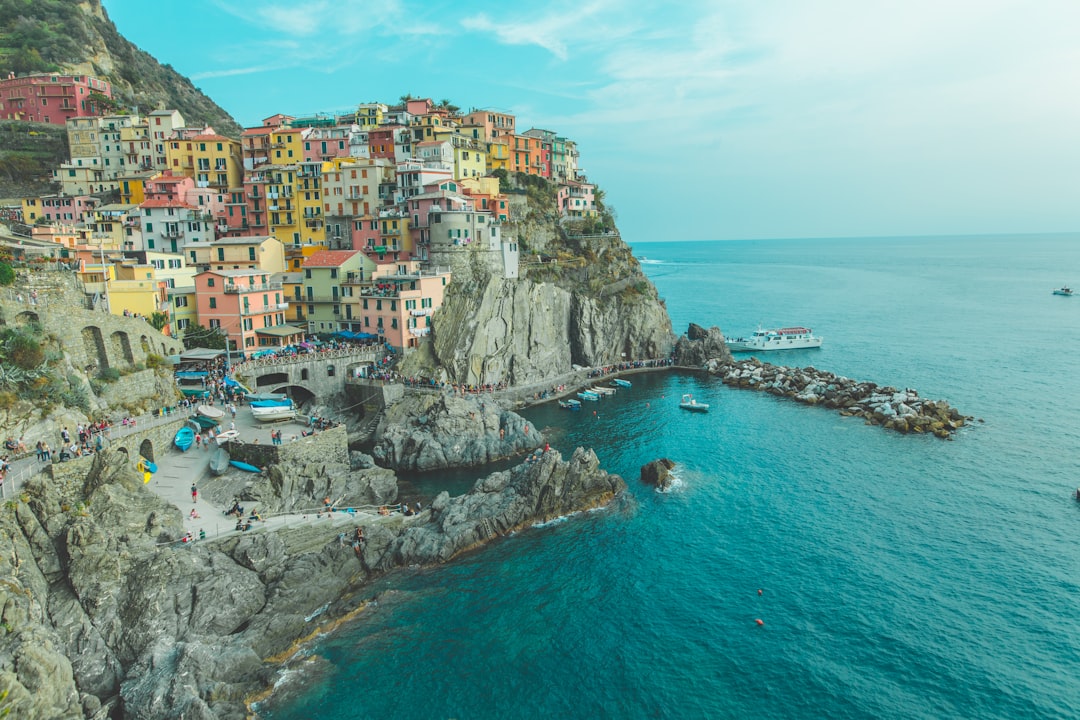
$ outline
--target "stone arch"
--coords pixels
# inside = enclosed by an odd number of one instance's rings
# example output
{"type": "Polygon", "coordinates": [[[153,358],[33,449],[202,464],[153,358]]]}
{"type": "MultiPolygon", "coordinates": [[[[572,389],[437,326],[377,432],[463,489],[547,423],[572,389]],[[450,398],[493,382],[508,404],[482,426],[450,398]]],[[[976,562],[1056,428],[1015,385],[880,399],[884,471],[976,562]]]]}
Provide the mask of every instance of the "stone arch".
{"type": "Polygon", "coordinates": [[[275,372],[259,376],[256,380],[256,386],[260,388],[264,388],[267,386],[285,384],[291,381],[288,374],[284,372],[275,372]]]}
{"type": "Polygon", "coordinates": [[[129,365],[134,364],[134,357],[127,332],[117,330],[110,335],[110,349],[115,358],[122,358],[124,364],[129,365]]]}
{"type": "Polygon", "coordinates": [[[334,377],[336,372],[335,366],[332,364],[327,364],[326,369],[327,377],[334,377]]]}
{"type": "Polygon", "coordinates": [[[31,325],[40,325],[40,319],[38,313],[28,310],[17,313],[14,319],[14,324],[17,326],[23,327],[31,325]]]}
{"type": "Polygon", "coordinates": [[[86,358],[92,364],[96,364],[101,371],[110,367],[104,340],[100,329],[95,326],[85,326],[81,332],[86,358]]]}
{"type": "Polygon", "coordinates": [[[139,447],[139,455],[154,463],[155,460],[153,442],[148,438],[144,438],[139,447]]]}
{"type": "Polygon", "coordinates": [[[278,393],[283,393],[293,400],[294,404],[299,407],[314,400],[316,396],[311,390],[299,385],[283,385],[274,388],[273,392],[278,393]]]}
{"type": "Polygon", "coordinates": [[[302,368],[301,371],[301,381],[305,381],[309,379],[309,370],[306,368],[302,368]]]}
{"type": "Polygon", "coordinates": [[[144,354],[149,354],[152,352],[149,340],[144,334],[140,338],[140,345],[144,354]]]}

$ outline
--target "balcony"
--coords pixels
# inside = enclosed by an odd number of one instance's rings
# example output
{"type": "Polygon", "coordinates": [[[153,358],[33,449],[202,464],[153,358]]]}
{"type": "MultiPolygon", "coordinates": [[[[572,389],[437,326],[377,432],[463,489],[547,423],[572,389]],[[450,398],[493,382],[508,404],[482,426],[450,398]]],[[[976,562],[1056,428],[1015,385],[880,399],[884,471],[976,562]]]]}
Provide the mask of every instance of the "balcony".
{"type": "Polygon", "coordinates": [[[242,285],[233,283],[227,284],[223,287],[224,292],[228,294],[238,294],[252,292],[263,292],[281,290],[283,285],[279,282],[271,282],[263,284],[242,285]]]}
{"type": "Polygon", "coordinates": [[[423,337],[429,335],[431,331],[431,327],[426,327],[422,328],[409,328],[409,333],[416,337],[423,337]]]}
{"type": "Polygon", "coordinates": [[[166,230],[161,233],[161,237],[168,239],[177,239],[181,237],[181,234],[179,230],[166,230]]]}
{"type": "Polygon", "coordinates": [[[259,306],[243,306],[241,309],[241,315],[247,316],[250,315],[257,315],[275,312],[279,309],[274,305],[263,305],[259,306]]]}
{"type": "Polygon", "coordinates": [[[342,285],[358,285],[371,283],[370,280],[365,280],[362,273],[347,273],[344,279],[340,280],[342,285]]]}
{"type": "Polygon", "coordinates": [[[284,303],[279,303],[276,305],[276,309],[279,310],[286,310],[289,308],[290,304],[287,302],[282,302],[284,303]]]}
{"type": "Polygon", "coordinates": [[[415,317],[428,316],[432,314],[433,310],[432,308],[422,308],[420,309],[413,309],[409,311],[410,315],[415,317]]]}

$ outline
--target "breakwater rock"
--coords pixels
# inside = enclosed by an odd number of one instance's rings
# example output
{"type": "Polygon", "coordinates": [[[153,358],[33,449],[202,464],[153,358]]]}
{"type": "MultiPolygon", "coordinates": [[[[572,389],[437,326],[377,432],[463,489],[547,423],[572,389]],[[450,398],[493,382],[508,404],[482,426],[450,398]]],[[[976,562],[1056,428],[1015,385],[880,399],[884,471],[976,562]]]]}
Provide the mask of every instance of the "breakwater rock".
{"type": "Polygon", "coordinates": [[[87,478],[44,474],[28,482],[22,496],[0,511],[0,639],[0,710],[26,720],[94,718],[239,719],[250,717],[245,700],[272,683],[279,663],[299,641],[327,630],[366,601],[358,592],[371,577],[404,565],[440,563],[492,539],[539,522],[602,505],[626,488],[621,478],[601,470],[593,451],[578,449],[567,462],[555,451],[533,455],[521,465],[478,481],[470,494],[452,499],[443,492],[429,508],[415,516],[333,513],[323,521],[269,531],[262,527],[214,541],[178,543],[183,527],[181,513],[144,486],[126,453],[108,450],[98,455],[87,478]],[[363,526],[365,541],[354,548],[348,536],[356,525],[363,526]]]}
{"type": "Polygon", "coordinates": [[[688,328],[687,333],[679,337],[672,353],[675,365],[686,367],[701,367],[710,362],[724,364],[732,361],[732,355],[726,344],[724,336],[720,329],[716,326],[706,329],[692,322],[688,328]]]}
{"type": "Polygon", "coordinates": [[[379,465],[397,470],[426,471],[457,467],[477,466],[509,457],[517,453],[535,448],[543,443],[542,434],[529,422],[512,411],[504,409],[488,396],[459,397],[441,392],[421,392],[408,395],[387,409],[375,432],[375,442],[372,454],[379,465]]]}
{"type": "Polygon", "coordinates": [[[707,363],[709,372],[722,376],[723,382],[730,386],[757,390],[789,398],[801,403],[839,410],[841,415],[863,417],[867,423],[904,433],[930,433],[940,438],[949,439],[952,433],[974,418],[964,415],[944,401],[922,399],[914,389],[898,389],[870,382],[854,380],[810,367],[802,368],[773,365],[753,359],[728,363],[707,363]]]}

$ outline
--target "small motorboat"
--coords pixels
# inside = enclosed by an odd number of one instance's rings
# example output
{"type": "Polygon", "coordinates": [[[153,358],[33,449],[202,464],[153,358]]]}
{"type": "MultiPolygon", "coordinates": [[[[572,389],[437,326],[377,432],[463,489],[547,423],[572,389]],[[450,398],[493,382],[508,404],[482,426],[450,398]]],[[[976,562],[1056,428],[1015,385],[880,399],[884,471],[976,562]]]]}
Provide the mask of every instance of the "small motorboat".
{"type": "Polygon", "coordinates": [[[684,394],[680,402],[679,408],[693,412],[709,412],[709,404],[697,402],[691,394],[684,394]]]}
{"type": "Polygon", "coordinates": [[[178,430],[174,438],[174,445],[182,451],[188,450],[194,442],[195,432],[190,426],[185,425],[178,430]]]}
{"type": "Polygon", "coordinates": [[[216,440],[219,445],[237,439],[239,435],[239,431],[230,429],[217,433],[216,440]]]}
{"type": "Polygon", "coordinates": [[[583,400],[594,402],[599,402],[599,395],[596,393],[588,390],[584,390],[577,393],[577,397],[583,400]]]}
{"type": "Polygon", "coordinates": [[[220,447],[216,449],[211,457],[209,468],[211,473],[216,476],[223,474],[230,467],[230,456],[224,448],[220,447]]]}
{"type": "Polygon", "coordinates": [[[1068,296],[1072,296],[1073,292],[1071,288],[1067,286],[1063,286],[1060,288],[1056,289],[1051,292],[1055,295],[1068,296]]]}
{"type": "Polygon", "coordinates": [[[581,403],[579,400],[571,399],[566,399],[564,400],[559,400],[558,402],[560,407],[567,410],[574,411],[579,411],[581,408],[581,403]]]}
{"type": "Polygon", "coordinates": [[[229,464],[236,468],[247,472],[260,473],[261,469],[255,466],[245,462],[237,460],[230,460],[229,464]]]}
{"type": "Polygon", "coordinates": [[[595,386],[588,389],[593,392],[601,396],[607,396],[612,395],[616,393],[616,389],[612,387],[607,387],[595,386]]]}
{"type": "Polygon", "coordinates": [[[204,405],[199,405],[197,409],[197,414],[201,416],[213,419],[219,419],[224,417],[225,411],[212,406],[204,405]]]}
{"type": "Polygon", "coordinates": [[[625,388],[629,388],[633,385],[631,382],[620,378],[617,378],[612,381],[614,386],[625,388]]]}

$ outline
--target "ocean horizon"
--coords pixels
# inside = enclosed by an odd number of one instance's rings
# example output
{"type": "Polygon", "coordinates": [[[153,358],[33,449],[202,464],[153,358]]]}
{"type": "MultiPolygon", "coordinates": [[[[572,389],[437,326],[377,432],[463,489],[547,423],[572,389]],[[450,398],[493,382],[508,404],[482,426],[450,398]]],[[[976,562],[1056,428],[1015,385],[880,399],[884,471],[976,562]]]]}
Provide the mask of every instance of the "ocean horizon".
{"type": "MultiPolygon", "coordinates": [[[[772,364],[813,367],[946,401],[975,420],[950,440],[898,434],[828,410],[729,386],[703,373],[663,371],[632,376],[633,386],[571,414],[550,403],[523,412],[566,458],[578,446],[594,447],[602,466],[625,477],[629,490],[610,507],[525,530],[441,567],[408,569],[380,578],[360,593],[378,600],[355,620],[303,648],[285,668],[272,697],[256,709],[268,719],[402,717],[463,718],[691,718],[751,716],[774,718],[1060,718],[1080,716],[1080,551],[1074,539],[1080,516],[1075,461],[1080,445],[1079,300],[1051,294],[1080,275],[1080,233],[1029,235],[634,242],[630,245],[664,300],[678,335],[692,322],[742,336],[759,327],[805,325],[824,338],[823,348],[760,355],[772,364]],[[639,466],[660,456],[675,460],[676,487],[660,494],[638,482],[639,466]],[[677,399],[686,391],[712,406],[707,414],[680,412],[677,399]]],[[[465,492],[479,472],[424,478],[424,489],[465,492]]]]}

